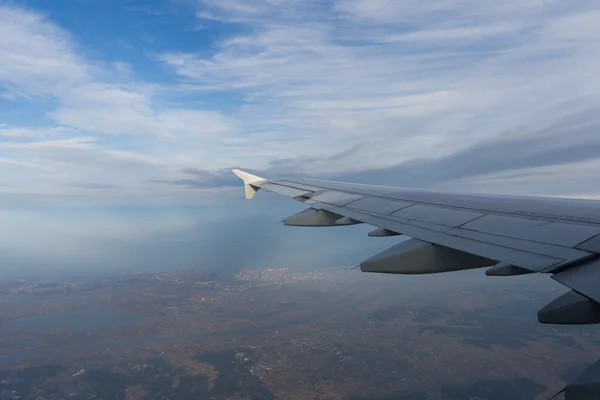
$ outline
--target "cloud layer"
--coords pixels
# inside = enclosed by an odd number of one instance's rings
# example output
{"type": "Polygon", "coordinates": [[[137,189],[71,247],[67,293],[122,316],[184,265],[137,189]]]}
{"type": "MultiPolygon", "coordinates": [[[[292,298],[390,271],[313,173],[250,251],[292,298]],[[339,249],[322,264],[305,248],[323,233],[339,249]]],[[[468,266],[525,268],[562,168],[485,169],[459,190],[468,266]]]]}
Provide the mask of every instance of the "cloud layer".
{"type": "MultiPolygon", "coordinates": [[[[254,141],[262,156],[247,165],[268,175],[307,175],[410,186],[484,189],[494,188],[467,183],[467,178],[516,170],[526,175],[528,169],[577,163],[597,158],[600,141],[596,109],[600,101],[600,84],[596,78],[600,60],[596,44],[600,39],[599,8],[593,1],[569,5],[563,2],[511,1],[495,4],[448,0],[421,2],[372,1],[302,2],[254,1],[250,2],[232,1],[200,1],[198,18],[245,25],[251,31],[219,42],[216,54],[172,52],[158,57],[182,77],[187,90],[241,92],[247,97],[242,110],[247,137],[254,141]]],[[[219,175],[174,181],[189,186],[214,182],[219,175]]],[[[522,187],[504,180],[501,190],[526,194],[522,187]]],[[[535,191],[550,194],[562,192],[547,181],[535,191]]],[[[590,176],[575,191],[591,194],[590,176]]],[[[532,181],[540,174],[530,171],[532,181]]]]}
{"type": "Polygon", "coordinates": [[[145,198],[176,203],[190,202],[189,190],[227,186],[235,182],[222,171],[237,165],[277,175],[341,176],[349,180],[377,175],[363,171],[389,171],[398,175],[398,184],[428,186],[466,179],[474,171],[481,174],[573,163],[594,158],[599,140],[593,133],[597,123],[594,110],[600,99],[599,67],[600,9],[595,2],[525,1],[474,4],[460,0],[435,0],[428,3],[354,0],[290,2],[273,0],[204,0],[186,12],[196,13],[198,30],[210,38],[197,45],[198,51],[146,51],[146,62],[165,67],[163,76],[151,81],[136,77],[136,69],[144,68],[107,57],[94,60],[86,50],[87,44],[38,11],[0,4],[0,84],[4,104],[18,103],[41,109],[37,125],[25,120],[0,126],[0,181],[5,195],[74,196],[82,202],[138,202],[145,198]],[[215,24],[230,29],[211,37],[215,24]]]}

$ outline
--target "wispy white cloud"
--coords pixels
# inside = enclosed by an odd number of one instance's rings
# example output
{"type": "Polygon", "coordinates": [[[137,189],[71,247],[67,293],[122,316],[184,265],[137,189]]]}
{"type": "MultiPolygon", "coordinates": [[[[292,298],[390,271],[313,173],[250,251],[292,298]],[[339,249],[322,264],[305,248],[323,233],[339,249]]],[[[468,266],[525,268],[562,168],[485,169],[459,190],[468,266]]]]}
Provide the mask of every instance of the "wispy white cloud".
{"type": "Polygon", "coordinates": [[[577,2],[539,1],[472,2],[464,0],[403,1],[379,0],[290,1],[274,0],[200,0],[195,12],[198,19],[218,20],[221,27],[234,26],[236,34],[222,35],[194,51],[166,51],[152,57],[179,78],[179,85],[167,85],[162,81],[146,82],[136,78],[136,66],[108,57],[98,61],[87,54],[85,44],[38,12],[10,6],[0,6],[0,86],[5,97],[43,101],[50,110],[44,127],[22,124],[0,127],[0,158],[13,166],[0,172],[0,184],[12,184],[11,197],[21,193],[81,195],[91,201],[104,197],[142,200],[152,193],[167,202],[187,202],[193,198],[188,189],[164,182],[187,182],[189,169],[209,171],[209,182],[220,181],[221,169],[234,166],[249,167],[274,173],[292,170],[301,174],[345,174],[410,162],[416,159],[449,157],[492,138],[524,134],[557,124],[563,118],[594,107],[600,99],[600,82],[595,78],[600,67],[598,5],[592,1],[577,2]],[[202,109],[185,103],[184,98],[202,97],[202,109]],[[33,168],[17,168],[18,162],[33,168]]]}
{"type": "Polygon", "coordinates": [[[228,91],[245,94],[245,102],[240,115],[249,137],[253,138],[265,157],[253,160],[250,166],[264,169],[270,157],[293,158],[314,156],[322,161],[301,164],[305,173],[340,171],[382,167],[416,158],[446,156],[503,131],[534,129],[553,124],[558,115],[547,111],[568,100],[585,99],[573,112],[590,107],[600,99],[600,83],[595,77],[600,64],[600,51],[588,41],[600,40],[600,25],[594,23],[598,5],[590,1],[569,4],[557,1],[474,2],[459,0],[410,1],[374,0],[341,0],[332,2],[218,1],[199,1],[200,9],[222,20],[245,25],[251,32],[222,41],[214,54],[171,52],[159,57],[185,80],[186,87],[204,91],[228,91]],[[361,145],[360,164],[351,158],[331,160],[326,156],[361,145]],[[572,40],[580,35],[587,40],[572,40]]]}
{"type": "Polygon", "coordinates": [[[44,104],[48,109],[44,126],[29,125],[27,121],[0,126],[0,156],[5,167],[0,172],[0,184],[11,184],[3,192],[12,196],[20,193],[31,195],[77,195],[81,202],[102,202],[107,195],[113,201],[128,201],[133,193],[138,201],[153,190],[177,202],[173,188],[151,183],[158,180],[177,177],[178,168],[191,165],[217,163],[216,148],[236,131],[235,119],[215,110],[197,109],[163,101],[161,95],[166,88],[159,83],[149,83],[136,79],[132,65],[118,60],[96,61],[86,56],[85,43],[79,43],[66,31],[38,12],[0,3],[0,92],[5,98],[44,104]],[[97,190],[91,190],[93,181],[97,190]]]}
{"type": "Polygon", "coordinates": [[[59,96],[70,88],[88,80],[94,73],[94,67],[85,63],[79,58],[68,33],[56,25],[48,22],[45,16],[16,7],[0,5],[0,86],[6,91],[29,96],[59,96]]]}
{"type": "Polygon", "coordinates": [[[9,138],[37,138],[54,137],[73,132],[73,130],[69,128],[60,126],[58,127],[47,128],[31,127],[4,127],[0,126],[0,137],[9,138]]]}
{"type": "Polygon", "coordinates": [[[421,2],[417,0],[411,0],[399,2],[392,0],[334,0],[334,8],[342,14],[350,18],[377,23],[407,23],[421,27],[425,25],[459,25],[472,24],[476,22],[515,19],[529,19],[540,14],[554,12],[565,9],[571,9],[574,7],[559,0],[526,0],[522,1],[510,0],[502,2],[482,2],[474,3],[467,0],[434,0],[427,2],[421,2]]]}
{"type": "Polygon", "coordinates": [[[475,41],[489,40],[490,38],[504,36],[515,36],[519,34],[521,25],[514,23],[503,23],[492,25],[483,25],[467,27],[450,27],[443,29],[436,29],[412,31],[404,33],[395,34],[384,37],[383,41],[388,42],[392,42],[396,41],[403,42],[434,41],[440,42],[455,41],[461,41],[463,45],[475,41]]]}
{"type": "Polygon", "coordinates": [[[40,14],[20,8],[0,5],[0,85],[8,96],[42,97],[52,100],[58,107],[47,115],[58,124],[84,130],[109,134],[139,134],[160,135],[229,133],[231,122],[217,112],[192,109],[179,109],[162,106],[158,98],[160,85],[136,81],[132,76],[132,66],[120,61],[108,62],[96,62],[81,56],[87,52],[78,49],[85,44],[77,44],[70,34],[40,14]],[[186,121],[181,123],[181,116],[186,121]]]}

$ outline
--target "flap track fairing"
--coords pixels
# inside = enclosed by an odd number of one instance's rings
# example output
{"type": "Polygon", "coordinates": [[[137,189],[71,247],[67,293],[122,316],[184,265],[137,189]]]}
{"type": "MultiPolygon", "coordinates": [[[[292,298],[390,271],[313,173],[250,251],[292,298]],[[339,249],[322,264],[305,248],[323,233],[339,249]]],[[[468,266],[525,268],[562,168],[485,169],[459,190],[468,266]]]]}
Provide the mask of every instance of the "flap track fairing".
{"type": "Polygon", "coordinates": [[[283,220],[283,224],[287,226],[321,227],[343,226],[335,222],[343,218],[344,216],[324,210],[320,210],[309,208],[309,209],[302,211],[283,220]]]}
{"type": "Polygon", "coordinates": [[[368,235],[370,237],[382,237],[397,236],[402,234],[395,232],[394,232],[384,228],[378,228],[374,230],[369,232],[368,235]]]}
{"type": "Polygon", "coordinates": [[[513,276],[533,273],[536,271],[533,271],[506,263],[499,263],[485,271],[487,276],[513,276]]]}
{"type": "Polygon", "coordinates": [[[553,324],[591,324],[600,323],[600,304],[574,291],[569,291],[556,299],[547,305],[538,312],[538,319],[540,323],[553,324]]]}
{"type": "Polygon", "coordinates": [[[399,274],[425,274],[438,273],[484,267],[497,263],[489,259],[441,246],[436,245],[413,238],[398,244],[384,251],[365,261],[360,264],[361,271],[366,272],[392,273],[399,274]]]}

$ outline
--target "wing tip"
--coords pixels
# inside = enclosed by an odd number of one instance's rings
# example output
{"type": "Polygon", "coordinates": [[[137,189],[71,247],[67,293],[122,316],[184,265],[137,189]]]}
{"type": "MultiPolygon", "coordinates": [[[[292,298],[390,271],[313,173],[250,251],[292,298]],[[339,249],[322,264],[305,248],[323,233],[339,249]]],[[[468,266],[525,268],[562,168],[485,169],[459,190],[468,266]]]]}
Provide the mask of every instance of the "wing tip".
{"type": "Polygon", "coordinates": [[[247,172],[243,171],[239,169],[232,169],[232,172],[245,182],[244,183],[250,184],[257,183],[261,181],[266,180],[265,179],[256,175],[251,174],[247,172]]]}
{"type": "Polygon", "coordinates": [[[245,195],[246,199],[252,199],[260,187],[259,188],[258,184],[266,179],[263,178],[238,169],[232,169],[233,173],[243,180],[245,189],[245,195]]]}

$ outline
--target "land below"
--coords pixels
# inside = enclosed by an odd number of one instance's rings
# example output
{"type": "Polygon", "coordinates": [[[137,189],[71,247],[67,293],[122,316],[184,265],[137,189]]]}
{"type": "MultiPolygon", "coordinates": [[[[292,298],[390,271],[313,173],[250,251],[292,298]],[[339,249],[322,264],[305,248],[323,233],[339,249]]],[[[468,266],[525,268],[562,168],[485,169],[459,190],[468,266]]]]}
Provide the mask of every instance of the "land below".
{"type": "Polygon", "coordinates": [[[535,312],[564,291],[541,276],[499,280],[485,279],[472,272],[420,277],[363,274],[343,267],[299,271],[282,268],[266,268],[222,276],[217,272],[180,271],[165,273],[139,273],[97,278],[20,278],[0,280],[0,399],[329,399],[352,400],[485,399],[541,399],[549,397],[600,357],[600,337],[594,328],[539,325],[535,312]]]}

